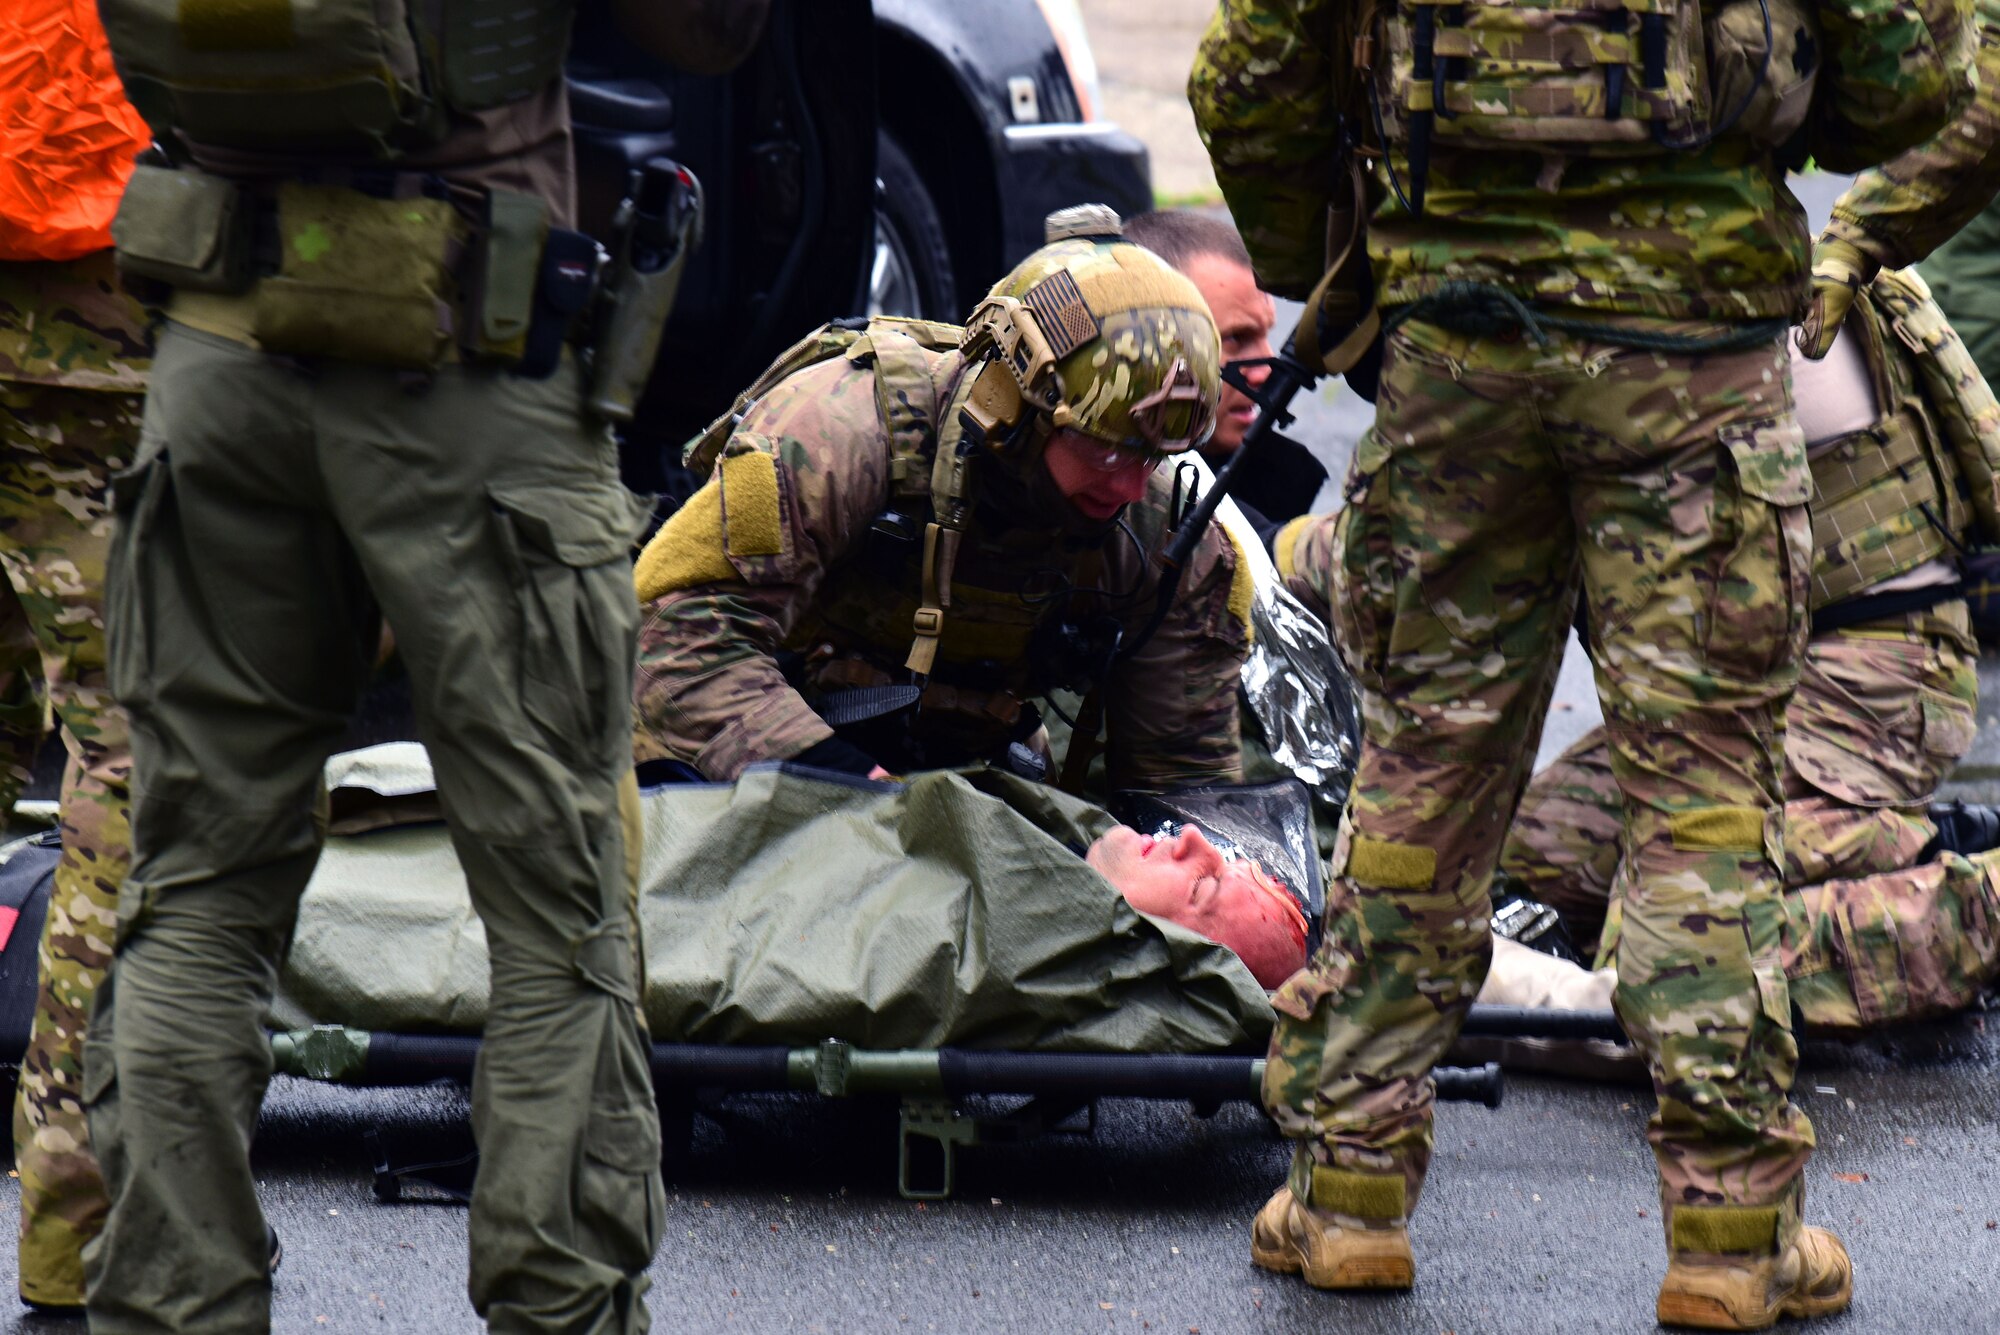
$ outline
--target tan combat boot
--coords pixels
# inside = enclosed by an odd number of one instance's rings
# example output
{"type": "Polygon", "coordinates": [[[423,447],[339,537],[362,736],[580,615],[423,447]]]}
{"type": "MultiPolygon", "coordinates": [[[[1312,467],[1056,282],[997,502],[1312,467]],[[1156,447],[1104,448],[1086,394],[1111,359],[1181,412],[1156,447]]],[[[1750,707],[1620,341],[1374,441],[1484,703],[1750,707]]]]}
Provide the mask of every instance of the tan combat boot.
{"type": "Polygon", "coordinates": [[[1761,1330],[1782,1319],[1820,1316],[1842,1311],[1850,1304],[1853,1285],[1851,1260],[1838,1238],[1828,1230],[1804,1225],[1794,1243],[1779,1255],[1698,1261],[1672,1257],[1658,1297],[1657,1318],[1661,1325],[1735,1331],[1761,1330]]]}
{"type": "Polygon", "coordinates": [[[1252,1234],[1252,1260],[1257,1266],[1280,1273],[1298,1273],[1311,1286],[1322,1289],[1410,1288],[1414,1281],[1414,1262],[1406,1229],[1400,1225],[1381,1228],[1345,1227],[1310,1213],[1287,1186],[1280,1188],[1255,1217],[1252,1234]]]}

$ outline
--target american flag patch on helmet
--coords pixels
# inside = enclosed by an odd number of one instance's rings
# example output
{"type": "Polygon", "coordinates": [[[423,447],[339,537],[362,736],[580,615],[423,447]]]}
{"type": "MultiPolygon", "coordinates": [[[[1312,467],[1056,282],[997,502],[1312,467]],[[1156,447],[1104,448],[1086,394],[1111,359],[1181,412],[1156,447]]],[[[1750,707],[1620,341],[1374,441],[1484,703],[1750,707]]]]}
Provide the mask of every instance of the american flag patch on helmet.
{"type": "Polygon", "coordinates": [[[1034,313],[1038,327],[1056,360],[1060,361],[1082,344],[1097,336],[1100,328],[1097,318],[1093,315],[1072,275],[1066,271],[1058,271],[1037,284],[1023,298],[1023,303],[1034,313]]]}

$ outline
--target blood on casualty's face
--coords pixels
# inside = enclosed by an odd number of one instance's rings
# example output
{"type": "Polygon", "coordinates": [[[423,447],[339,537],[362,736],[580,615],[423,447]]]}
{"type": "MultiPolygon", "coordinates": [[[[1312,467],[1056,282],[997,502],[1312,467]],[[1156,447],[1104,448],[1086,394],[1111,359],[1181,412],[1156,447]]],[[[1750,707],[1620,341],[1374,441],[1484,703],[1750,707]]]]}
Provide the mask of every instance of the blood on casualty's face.
{"type": "Polygon", "coordinates": [[[1094,843],[1085,858],[1141,912],[1173,921],[1236,952],[1263,987],[1274,988],[1306,964],[1306,925],[1304,915],[1291,895],[1251,859],[1227,857],[1191,824],[1170,837],[1154,838],[1120,825],[1094,843]]]}
{"type": "Polygon", "coordinates": [[[1092,521],[1108,521],[1145,494],[1148,480],[1159,464],[1159,458],[1132,451],[1070,428],[1054,432],[1044,452],[1044,465],[1060,493],[1080,513],[1092,521]]]}

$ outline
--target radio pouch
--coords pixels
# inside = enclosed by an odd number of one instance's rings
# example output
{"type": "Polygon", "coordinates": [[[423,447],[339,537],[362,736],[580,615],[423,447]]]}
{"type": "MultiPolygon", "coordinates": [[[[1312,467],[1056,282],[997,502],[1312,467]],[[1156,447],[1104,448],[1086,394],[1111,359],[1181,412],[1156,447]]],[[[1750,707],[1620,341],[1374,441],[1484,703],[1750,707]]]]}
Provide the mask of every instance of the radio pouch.
{"type": "Polygon", "coordinates": [[[328,357],[408,370],[434,370],[450,351],[458,292],[454,275],[470,230],[449,202],[422,196],[385,199],[342,187],[288,183],[278,187],[279,270],[256,285],[252,330],[264,350],[281,354],[328,357]]]}
{"type": "Polygon", "coordinates": [[[180,170],[143,163],[137,166],[122,198],[112,226],[118,269],[122,277],[165,283],[176,288],[232,294],[246,291],[252,279],[251,215],[244,192],[235,182],[191,170],[180,170]]]}
{"type": "Polygon", "coordinates": [[[551,229],[546,236],[535,284],[533,312],[521,359],[514,367],[514,374],[531,379],[547,378],[557,368],[566,338],[593,294],[599,255],[597,243],[586,233],[564,229],[551,229]]]}

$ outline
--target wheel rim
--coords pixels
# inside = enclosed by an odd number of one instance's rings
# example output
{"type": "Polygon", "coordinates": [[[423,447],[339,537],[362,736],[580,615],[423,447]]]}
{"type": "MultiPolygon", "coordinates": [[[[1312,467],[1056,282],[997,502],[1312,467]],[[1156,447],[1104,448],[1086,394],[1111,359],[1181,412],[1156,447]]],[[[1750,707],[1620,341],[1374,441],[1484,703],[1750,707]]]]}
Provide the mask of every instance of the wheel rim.
{"type": "Polygon", "coordinates": [[[868,315],[919,316],[923,314],[921,293],[909,251],[889,217],[878,207],[875,218],[875,243],[870,273],[868,315]]]}

